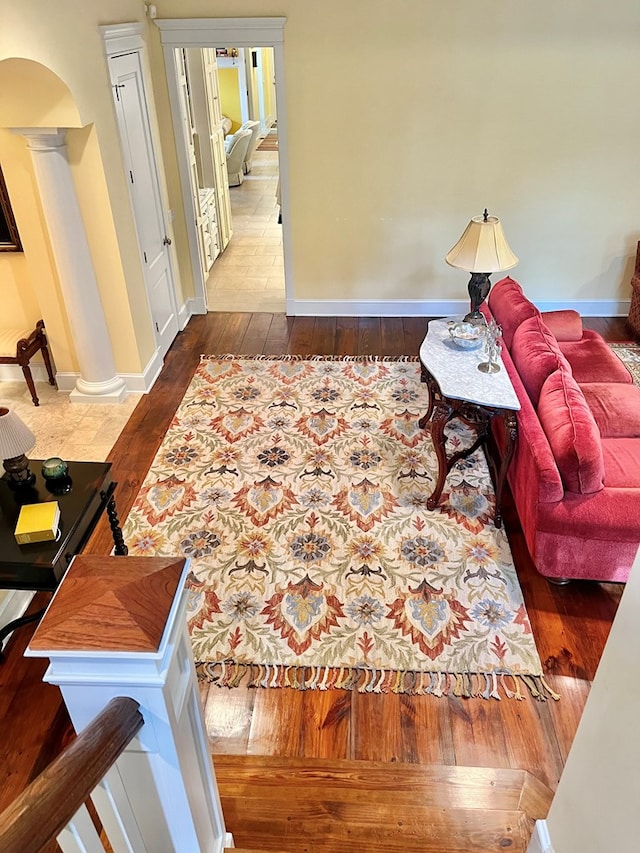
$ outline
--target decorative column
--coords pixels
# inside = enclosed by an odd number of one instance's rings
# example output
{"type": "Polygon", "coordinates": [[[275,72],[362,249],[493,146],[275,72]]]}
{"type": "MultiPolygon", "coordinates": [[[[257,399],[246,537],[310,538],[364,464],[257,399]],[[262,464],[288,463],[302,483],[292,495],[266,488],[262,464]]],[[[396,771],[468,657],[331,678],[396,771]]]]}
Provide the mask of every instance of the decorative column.
{"type": "Polygon", "coordinates": [[[59,686],[76,731],[81,731],[115,696],[131,697],[139,703],[145,724],[92,797],[113,849],[221,853],[225,847],[233,847],[233,839],[226,831],[207,739],[187,626],[185,581],[189,562],[182,558],[101,557],[75,556],[24,655],[49,658],[50,664],[43,680],[59,686]],[[131,846],[112,844],[125,838],[131,846]]]}
{"type": "Polygon", "coordinates": [[[24,136],[27,140],[39,189],[41,203],[51,242],[80,369],[80,375],[70,396],[71,402],[121,402],[126,395],[126,384],[116,373],[114,358],[89,247],[70,169],[65,141],[66,129],[50,128],[15,128],[15,132],[24,136]]]}

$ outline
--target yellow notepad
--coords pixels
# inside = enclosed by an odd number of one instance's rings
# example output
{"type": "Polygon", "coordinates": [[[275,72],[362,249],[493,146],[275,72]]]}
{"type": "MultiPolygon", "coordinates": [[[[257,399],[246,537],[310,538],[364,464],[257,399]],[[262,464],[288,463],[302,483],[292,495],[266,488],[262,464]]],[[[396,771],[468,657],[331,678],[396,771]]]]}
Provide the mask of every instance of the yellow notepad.
{"type": "Polygon", "coordinates": [[[18,544],[26,544],[36,542],[55,540],[57,536],[60,516],[59,504],[56,500],[42,503],[24,505],[20,511],[14,534],[18,544]]]}

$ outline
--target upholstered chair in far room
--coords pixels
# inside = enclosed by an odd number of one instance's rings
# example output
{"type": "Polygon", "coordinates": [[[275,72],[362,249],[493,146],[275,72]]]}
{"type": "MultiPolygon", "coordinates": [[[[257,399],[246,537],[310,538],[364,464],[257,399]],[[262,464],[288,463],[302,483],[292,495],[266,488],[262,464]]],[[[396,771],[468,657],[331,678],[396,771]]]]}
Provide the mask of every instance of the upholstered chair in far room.
{"type": "Polygon", "coordinates": [[[248,174],[251,170],[252,166],[252,159],[260,140],[260,122],[251,120],[243,123],[236,134],[228,136],[225,140],[225,147],[228,152],[233,143],[236,135],[241,131],[249,130],[252,134],[243,163],[243,170],[244,174],[248,174]]]}
{"type": "Polygon", "coordinates": [[[252,170],[252,159],[260,141],[260,131],[261,129],[259,121],[247,121],[243,126],[244,129],[249,129],[252,135],[243,164],[243,170],[246,175],[252,170]]]}
{"type": "Polygon", "coordinates": [[[234,134],[233,139],[228,148],[226,156],[229,186],[238,186],[242,184],[244,180],[244,175],[243,166],[249,144],[251,140],[251,131],[241,129],[234,134]]]}

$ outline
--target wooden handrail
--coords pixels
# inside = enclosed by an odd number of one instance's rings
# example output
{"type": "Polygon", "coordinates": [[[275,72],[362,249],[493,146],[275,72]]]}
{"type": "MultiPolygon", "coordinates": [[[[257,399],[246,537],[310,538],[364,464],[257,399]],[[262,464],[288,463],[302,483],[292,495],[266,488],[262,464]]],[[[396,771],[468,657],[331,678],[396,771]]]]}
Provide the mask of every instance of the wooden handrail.
{"type": "Polygon", "coordinates": [[[22,853],[38,850],[58,835],[76,813],[143,725],[144,719],[135,700],[125,697],[118,697],[111,700],[105,708],[77,737],[29,786],[0,816],[0,850],[4,853],[22,853]]]}

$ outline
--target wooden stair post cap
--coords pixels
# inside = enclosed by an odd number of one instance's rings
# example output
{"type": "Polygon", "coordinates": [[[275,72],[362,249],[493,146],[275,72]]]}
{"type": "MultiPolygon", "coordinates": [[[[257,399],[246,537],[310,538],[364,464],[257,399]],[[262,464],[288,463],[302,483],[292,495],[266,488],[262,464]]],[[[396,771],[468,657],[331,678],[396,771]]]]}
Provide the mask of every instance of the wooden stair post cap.
{"type": "Polygon", "coordinates": [[[76,651],[153,653],[158,651],[166,624],[185,569],[186,559],[174,557],[137,557],[81,555],[74,558],[29,645],[29,651],[76,651]]]}

